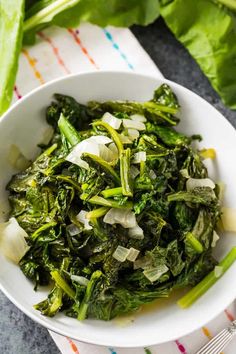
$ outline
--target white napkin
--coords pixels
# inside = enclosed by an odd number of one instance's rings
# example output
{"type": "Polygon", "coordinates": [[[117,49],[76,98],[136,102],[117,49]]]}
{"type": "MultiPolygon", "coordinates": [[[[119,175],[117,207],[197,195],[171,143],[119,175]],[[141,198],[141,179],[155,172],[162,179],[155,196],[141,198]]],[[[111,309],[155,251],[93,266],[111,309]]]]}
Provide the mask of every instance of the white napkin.
{"type": "MultiPolygon", "coordinates": [[[[55,28],[50,28],[43,31],[37,35],[37,44],[31,47],[24,48],[21,55],[18,74],[15,88],[13,101],[15,101],[36,87],[46,82],[65,75],[86,71],[107,70],[124,70],[144,73],[155,76],[163,77],[161,73],[130,31],[128,29],[107,27],[109,28],[104,29],[88,24],[83,24],[78,28],[71,30],[55,28]]],[[[205,343],[220,330],[224,328],[236,315],[236,310],[232,305],[228,309],[217,318],[205,327],[200,329],[192,334],[169,343],[149,348],[124,349],[95,346],[75,341],[57,334],[50,331],[52,337],[62,354],[158,354],[193,354],[205,343]]],[[[224,354],[236,354],[236,339],[231,344],[224,352],[224,354]]]]}

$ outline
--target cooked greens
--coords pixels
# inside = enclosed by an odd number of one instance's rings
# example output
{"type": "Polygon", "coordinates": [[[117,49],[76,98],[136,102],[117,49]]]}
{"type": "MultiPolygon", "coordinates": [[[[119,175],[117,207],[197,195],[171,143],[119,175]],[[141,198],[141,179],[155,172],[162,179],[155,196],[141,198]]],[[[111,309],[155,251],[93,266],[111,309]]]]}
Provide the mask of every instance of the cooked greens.
{"type": "Polygon", "coordinates": [[[55,95],[55,101],[47,108],[46,119],[53,126],[55,133],[50,143],[42,148],[42,153],[28,169],[13,176],[7,187],[10,194],[11,215],[28,234],[27,242],[30,247],[19,263],[24,275],[35,283],[35,290],[41,285],[53,285],[48,298],[35,306],[44,315],[53,316],[59,311],[64,311],[67,315],[83,320],[87,317],[108,320],[125,313],[136,310],[142,305],[155,299],[169,296],[173,290],[196,285],[218,264],[212,255],[214,231],[220,215],[219,188],[209,178],[200,153],[191,147],[192,138],[176,131],[174,127],[179,122],[175,115],[179,109],[179,102],[169,86],[164,84],[155,91],[152,100],[145,102],[113,101],[105,102],[89,102],[86,106],[78,103],[75,99],[59,94],[55,95]]]}

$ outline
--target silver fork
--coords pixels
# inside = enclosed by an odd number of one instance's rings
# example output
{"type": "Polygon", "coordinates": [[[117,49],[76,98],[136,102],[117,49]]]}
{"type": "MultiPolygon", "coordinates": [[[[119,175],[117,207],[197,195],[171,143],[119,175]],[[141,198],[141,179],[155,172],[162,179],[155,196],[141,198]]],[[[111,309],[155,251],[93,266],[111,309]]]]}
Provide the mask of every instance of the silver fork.
{"type": "Polygon", "coordinates": [[[236,320],[231,323],[229,327],[223,330],[212,339],[198,351],[197,350],[196,354],[219,354],[229,343],[236,334],[236,320]]]}

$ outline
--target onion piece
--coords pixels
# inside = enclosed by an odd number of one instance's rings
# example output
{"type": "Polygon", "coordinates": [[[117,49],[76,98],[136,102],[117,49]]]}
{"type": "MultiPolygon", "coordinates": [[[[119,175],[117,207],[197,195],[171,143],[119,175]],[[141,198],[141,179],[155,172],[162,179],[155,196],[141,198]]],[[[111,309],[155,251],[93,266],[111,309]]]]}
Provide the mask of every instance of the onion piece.
{"type": "Polygon", "coordinates": [[[108,146],[109,149],[113,152],[116,157],[118,157],[118,151],[117,147],[115,143],[110,143],[108,146]]]}
{"type": "Polygon", "coordinates": [[[111,150],[105,145],[99,144],[99,156],[104,160],[108,162],[111,162],[117,159],[118,156],[111,150]]]}
{"type": "Polygon", "coordinates": [[[153,283],[154,282],[159,279],[162,275],[166,273],[169,269],[165,264],[161,265],[160,265],[157,267],[150,268],[143,271],[143,273],[148,280],[153,283]]]}
{"type": "Polygon", "coordinates": [[[120,246],[118,246],[112,256],[118,261],[120,262],[124,262],[127,258],[128,254],[129,254],[130,250],[124,247],[120,246]]]}
{"type": "Polygon", "coordinates": [[[142,151],[135,153],[133,158],[132,163],[136,164],[142,162],[142,161],[146,161],[146,153],[145,151],[142,151]]]}
{"type": "Polygon", "coordinates": [[[140,171],[138,168],[132,165],[130,167],[130,175],[131,179],[134,179],[139,175],[140,171]]]}
{"type": "Polygon", "coordinates": [[[181,168],[180,173],[183,177],[187,179],[191,177],[190,176],[187,169],[182,169],[181,168]]]}
{"type": "Polygon", "coordinates": [[[90,153],[94,155],[99,156],[100,151],[99,150],[99,144],[93,141],[87,141],[90,139],[86,139],[76,145],[67,156],[66,159],[66,160],[79,166],[83,168],[88,170],[89,168],[89,164],[81,159],[83,153],[90,153]]]}
{"type": "Polygon", "coordinates": [[[108,144],[113,142],[112,139],[106,136],[102,135],[96,135],[92,136],[82,141],[86,141],[85,140],[88,142],[94,142],[98,144],[108,144]]]}
{"type": "Polygon", "coordinates": [[[4,223],[0,223],[0,250],[3,255],[18,265],[19,262],[29,249],[30,248],[25,240],[28,236],[24,229],[20,227],[16,219],[13,216],[9,221],[4,223]]]}
{"type": "Polygon", "coordinates": [[[125,228],[131,228],[135,226],[136,224],[136,218],[134,212],[131,211],[131,209],[123,208],[125,209],[111,208],[106,214],[103,219],[104,222],[109,224],[112,225],[117,223],[121,225],[125,228]]]}
{"type": "Polygon", "coordinates": [[[217,183],[219,190],[218,194],[218,198],[220,203],[223,201],[225,193],[226,186],[224,182],[220,181],[217,182],[217,183]]]}
{"type": "Polygon", "coordinates": [[[70,277],[72,281],[74,281],[83,286],[87,286],[89,282],[90,281],[86,278],[82,276],[75,275],[71,275],[70,277]]]}
{"type": "Polygon", "coordinates": [[[130,119],[138,122],[143,122],[143,123],[147,121],[147,118],[146,120],[145,116],[138,114],[134,114],[130,116],[130,119]]]}
{"type": "Polygon", "coordinates": [[[221,266],[215,266],[214,271],[215,277],[218,278],[223,274],[223,267],[221,266]]]}
{"type": "Polygon", "coordinates": [[[136,129],[141,131],[146,129],[146,127],[144,123],[142,122],[137,121],[129,119],[124,119],[122,120],[124,128],[131,128],[136,129]]]}
{"type": "Polygon", "coordinates": [[[132,144],[132,140],[126,135],[124,133],[120,133],[122,134],[119,134],[119,136],[121,140],[122,143],[127,144],[132,144]]]}
{"type": "Polygon", "coordinates": [[[127,130],[128,134],[128,137],[133,141],[137,139],[138,139],[139,135],[140,135],[138,130],[136,129],[129,129],[127,130]]]}
{"type": "Polygon", "coordinates": [[[236,209],[224,207],[222,209],[222,214],[221,218],[224,230],[227,231],[229,231],[236,232],[236,209]]]}
{"type": "Polygon", "coordinates": [[[108,112],[106,112],[103,116],[101,120],[105,122],[111,126],[112,128],[116,130],[119,129],[122,122],[122,120],[117,118],[113,115],[108,112]]]}
{"type": "Polygon", "coordinates": [[[89,221],[87,217],[86,217],[88,212],[84,210],[81,210],[76,217],[76,219],[84,225],[84,230],[91,230],[92,228],[92,227],[89,223],[89,221]]]}
{"type": "Polygon", "coordinates": [[[96,135],[98,136],[92,136],[82,141],[75,146],[68,155],[67,154],[66,160],[88,170],[89,168],[89,164],[81,158],[84,152],[85,153],[89,153],[98,156],[100,156],[100,145],[104,145],[112,142],[113,141],[109,138],[105,136],[101,135],[96,135]]]}
{"type": "Polygon", "coordinates": [[[209,187],[213,189],[215,188],[215,184],[212,180],[208,178],[199,179],[191,178],[191,177],[187,180],[186,185],[187,192],[188,191],[190,191],[197,187],[209,187]]]}
{"type": "Polygon", "coordinates": [[[157,177],[156,173],[152,170],[150,170],[149,173],[150,178],[153,180],[155,180],[157,177]]]}
{"type": "Polygon", "coordinates": [[[218,234],[217,234],[215,230],[214,229],[213,234],[211,246],[213,249],[216,245],[216,244],[220,238],[218,234]]]}
{"type": "Polygon", "coordinates": [[[10,147],[8,157],[8,161],[12,167],[16,169],[21,171],[26,169],[30,165],[30,161],[26,159],[26,158],[20,150],[15,144],[12,144],[10,147]]]}
{"type": "Polygon", "coordinates": [[[134,270],[139,269],[141,268],[145,270],[146,269],[150,269],[152,262],[151,258],[149,257],[143,256],[145,257],[143,257],[139,259],[134,262],[134,270]]]}
{"type": "Polygon", "coordinates": [[[77,235],[82,232],[82,229],[80,228],[76,225],[72,223],[73,224],[68,225],[66,228],[66,229],[70,236],[74,236],[77,235]]]}
{"type": "Polygon", "coordinates": [[[129,255],[128,253],[127,260],[128,260],[132,262],[134,262],[138,256],[140,252],[140,251],[132,247],[129,249],[129,255]]]}
{"type": "Polygon", "coordinates": [[[144,233],[141,227],[136,223],[136,225],[128,230],[128,236],[131,238],[136,239],[140,239],[140,240],[144,238],[144,233]]]}

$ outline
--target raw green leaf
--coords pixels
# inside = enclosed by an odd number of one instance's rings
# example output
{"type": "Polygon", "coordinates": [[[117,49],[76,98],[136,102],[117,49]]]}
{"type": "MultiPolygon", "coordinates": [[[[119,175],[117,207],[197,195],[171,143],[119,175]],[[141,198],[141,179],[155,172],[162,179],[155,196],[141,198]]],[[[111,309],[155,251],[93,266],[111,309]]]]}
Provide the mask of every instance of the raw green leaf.
{"type": "Polygon", "coordinates": [[[0,115],[2,115],[8,108],[11,102],[15,81],[18,65],[18,59],[21,48],[23,29],[22,30],[24,15],[24,0],[1,0],[0,5],[0,115]]]}
{"type": "Polygon", "coordinates": [[[24,41],[32,43],[32,35],[40,28],[51,25],[56,25],[62,27],[76,27],[82,22],[89,22],[104,27],[108,25],[123,27],[128,27],[134,24],[146,25],[154,21],[159,15],[159,2],[155,0],[139,0],[138,2],[135,0],[111,0],[108,2],[105,0],[59,0],[55,1],[41,1],[29,10],[31,12],[26,14],[27,19],[24,26],[25,34],[24,41]],[[44,6],[49,3],[47,7],[44,6]]]}
{"type": "MultiPolygon", "coordinates": [[[[162,0],[160,11],[166,23],[179,41],[185,46],[197,62],[210,81],[215,90],[219,93],[224,103],[233,109],[236,109],[236,34],[235,15],[224,7],[219,6],[211,0],[174,0],[166,1],[162,0]]],[[[228,1],[219,1],[227,5],[228,1]]]]}

